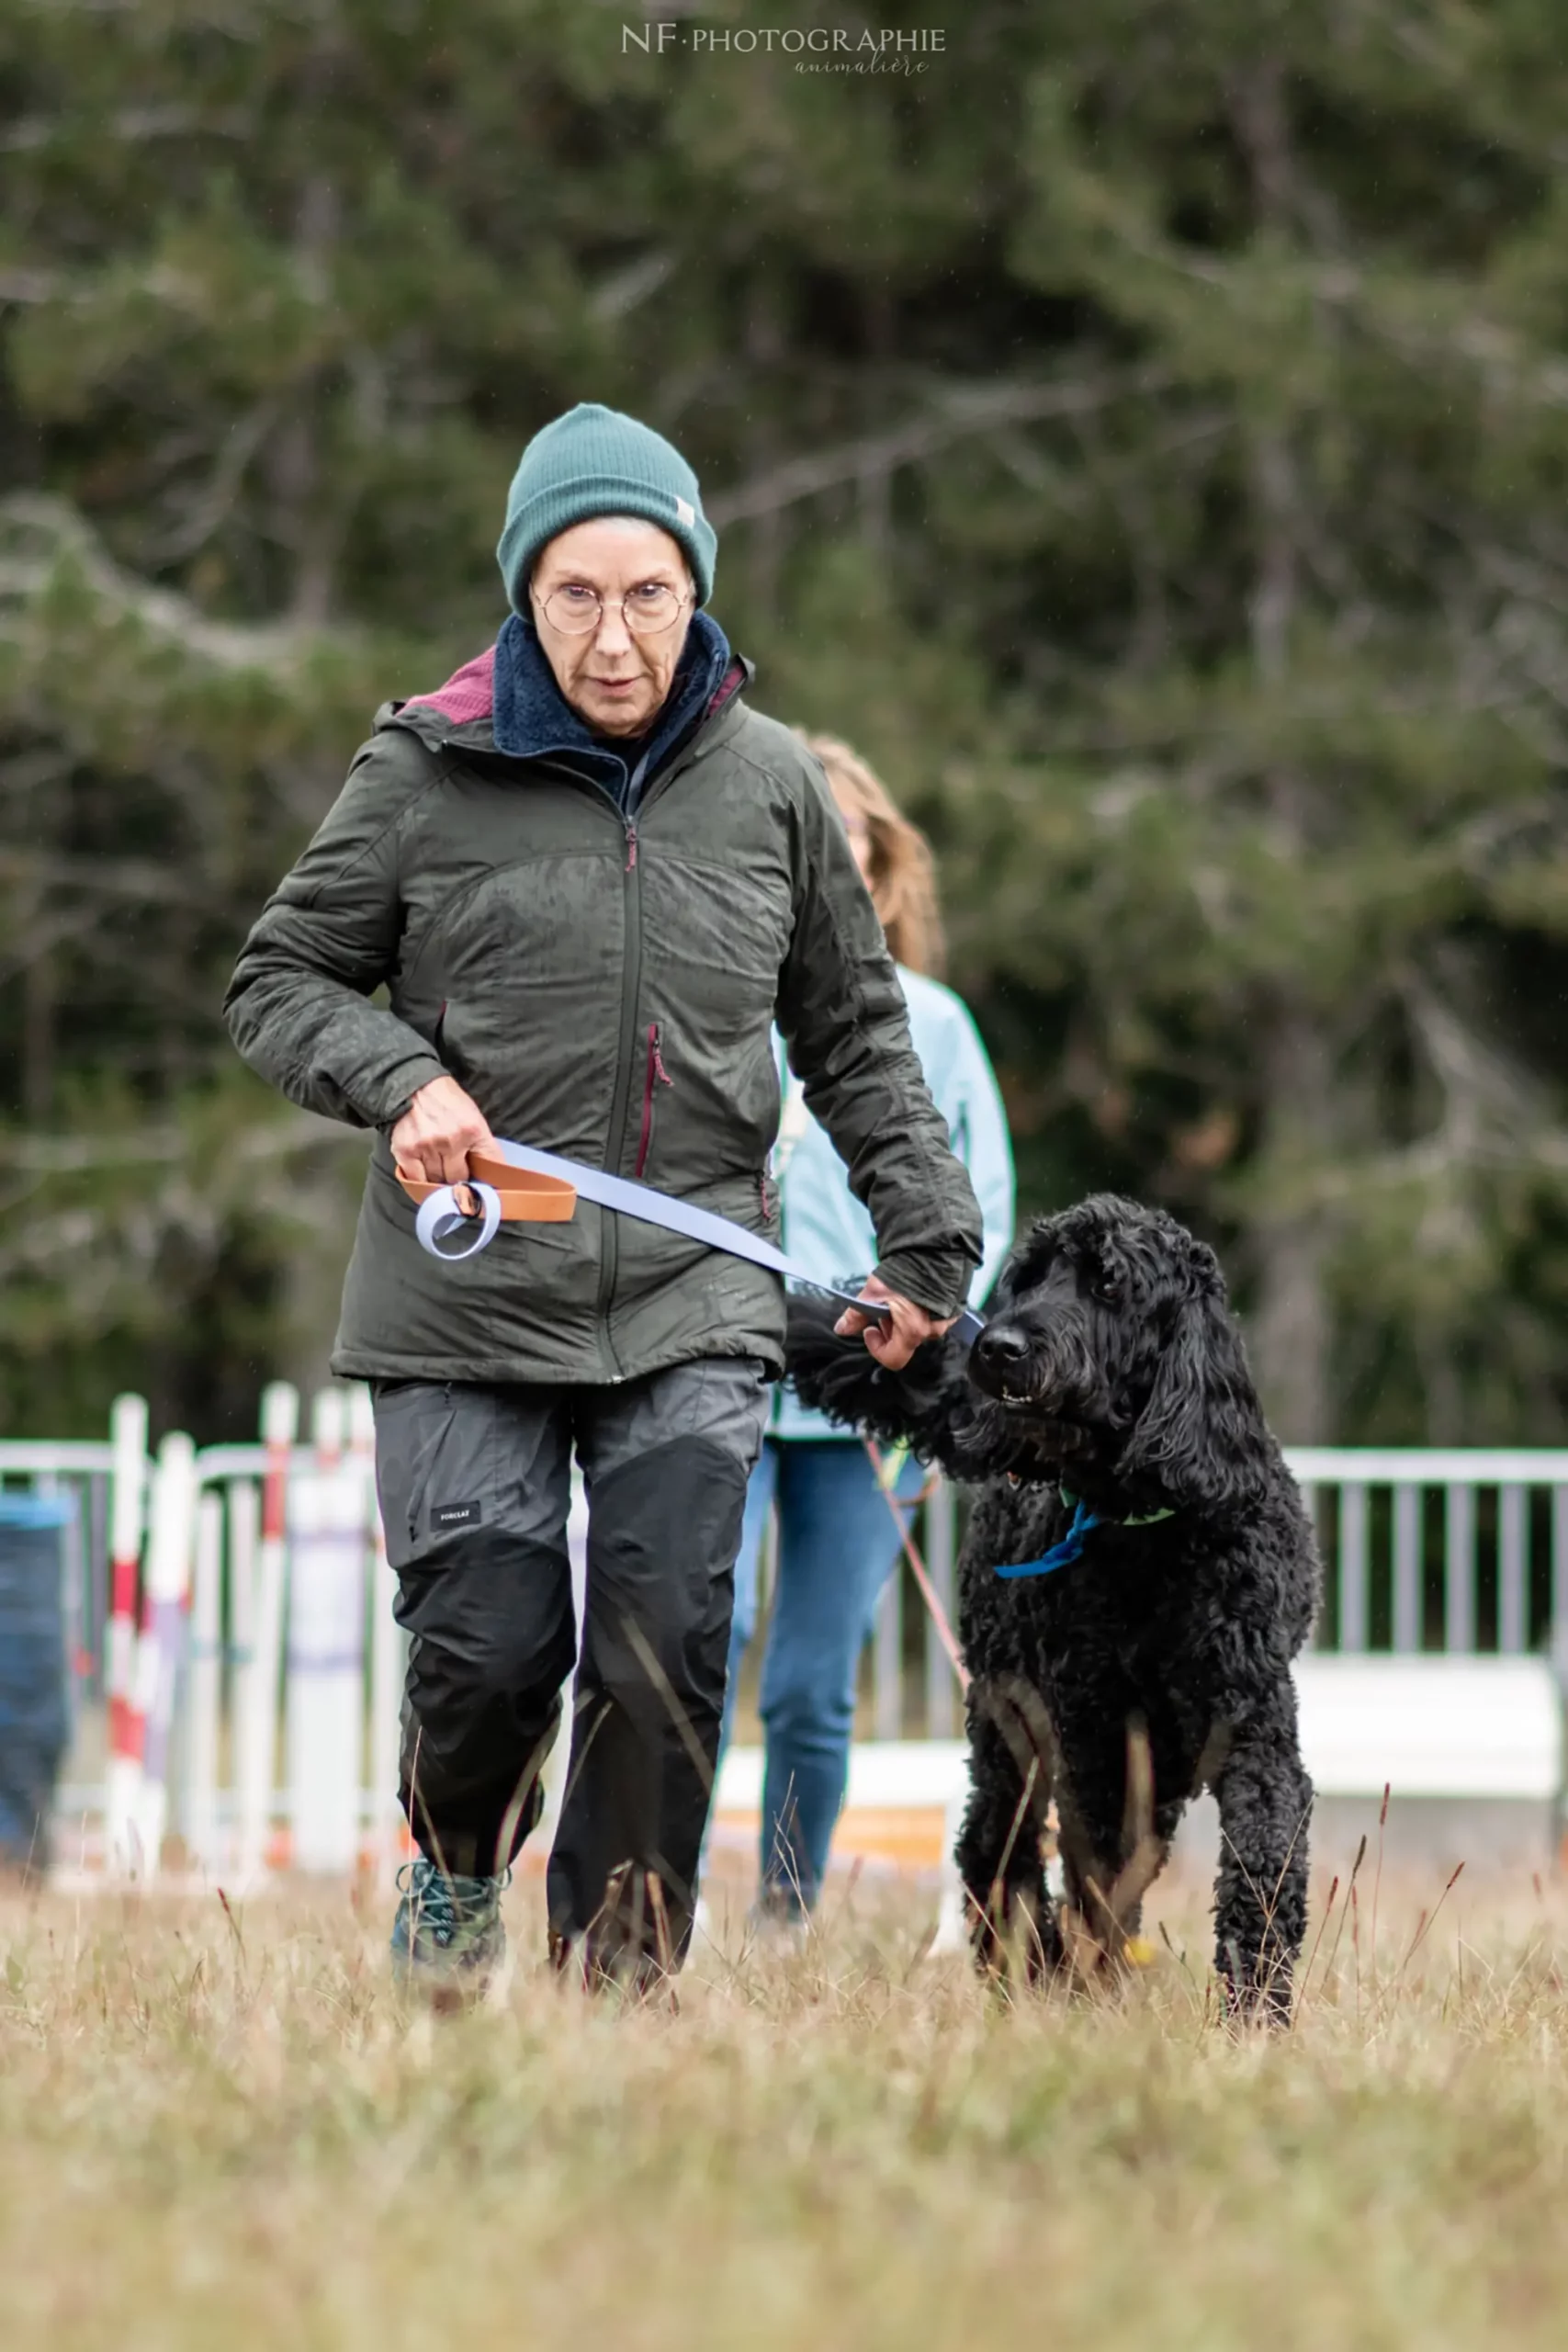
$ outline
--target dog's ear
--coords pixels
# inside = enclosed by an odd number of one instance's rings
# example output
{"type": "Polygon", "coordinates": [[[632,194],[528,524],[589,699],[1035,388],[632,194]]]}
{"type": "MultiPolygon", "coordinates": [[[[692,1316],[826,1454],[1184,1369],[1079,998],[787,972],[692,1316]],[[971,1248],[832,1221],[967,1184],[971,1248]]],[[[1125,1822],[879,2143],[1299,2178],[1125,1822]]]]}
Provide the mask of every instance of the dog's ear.
{"type": "Polygon", "coordinates": [[[1205,1244],[1193,1243],[1188,1267],[1187,1289],[1158,1363],[1147,1405],[1133,1429],[1117,1467],[1117,1476],[1134,1486],[1156,1488],[1170,1504],[1220,1508],[1247,1503],[1262,1494],[1267,1477],[1268,1432],[1239,1332],[1229,1312],[1217,1260],[1205,1244]]]}

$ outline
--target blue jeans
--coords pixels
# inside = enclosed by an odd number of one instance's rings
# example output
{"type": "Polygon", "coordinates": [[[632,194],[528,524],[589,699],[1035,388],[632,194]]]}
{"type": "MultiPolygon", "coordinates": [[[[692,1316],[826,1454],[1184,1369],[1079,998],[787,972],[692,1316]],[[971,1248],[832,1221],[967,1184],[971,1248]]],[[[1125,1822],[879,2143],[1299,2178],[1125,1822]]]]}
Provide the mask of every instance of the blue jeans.
{"type": "MultiPolygon", "coordinates": [[[[749,1485],[736,1580],[722,1744],[728,1747],[741,1660],[756,1627],[760,1546],[774,1497],[779,1508],[778,1560],[773,1611],[761,1676],[761,1711],[765,1737],[760,1867],[764,1898],[790,1911],[810,1910],[818,1898],[847,1783],[860,1653],[873,1625],[878,1596],[900,1552],[899,1532],[859,1441],[768,1440],[749,1485]]],[[[918,1464],[908,1463],[895,1490],[908,1501],[919,1495],[923,1476],[918,1464]]]]}

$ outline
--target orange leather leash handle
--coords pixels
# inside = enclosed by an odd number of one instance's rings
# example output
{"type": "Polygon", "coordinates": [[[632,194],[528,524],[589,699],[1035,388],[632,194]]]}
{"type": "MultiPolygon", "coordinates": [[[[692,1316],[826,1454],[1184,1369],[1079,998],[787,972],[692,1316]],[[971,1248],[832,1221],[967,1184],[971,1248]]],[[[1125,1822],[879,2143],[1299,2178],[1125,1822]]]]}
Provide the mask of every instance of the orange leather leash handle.
{"type": "MultiPolygon", "coordinates": [[[[470,1179],[491,1186],[499,1201],[501,1222],[564,1222],[572,1219],[577,1203],[577,1189],[564,1179],[523,1171],[511,1163],[480,1149],[468,1155],[470,1179]]],[[[396,1180],[415,1206],[421,1205],[443,1186],[406,1178],[400,1173],[396,1180]]]]}

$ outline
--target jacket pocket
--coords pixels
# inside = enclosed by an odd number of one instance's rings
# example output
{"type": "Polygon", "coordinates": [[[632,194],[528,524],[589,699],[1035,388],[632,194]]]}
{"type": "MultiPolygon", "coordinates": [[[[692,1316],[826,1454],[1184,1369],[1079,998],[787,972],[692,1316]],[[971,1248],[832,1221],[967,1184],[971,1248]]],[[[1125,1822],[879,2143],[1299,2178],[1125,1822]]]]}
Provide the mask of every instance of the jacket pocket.
{"type": "Polygon", "coordinates": [[[647,1028],[644,1085],[638,1146],[634,1172],[635,1178],[643,1179],[652,1143],[658,1089],[673,1085],[662,1059],[660,1023],[651,1022],[647,1028]]]}

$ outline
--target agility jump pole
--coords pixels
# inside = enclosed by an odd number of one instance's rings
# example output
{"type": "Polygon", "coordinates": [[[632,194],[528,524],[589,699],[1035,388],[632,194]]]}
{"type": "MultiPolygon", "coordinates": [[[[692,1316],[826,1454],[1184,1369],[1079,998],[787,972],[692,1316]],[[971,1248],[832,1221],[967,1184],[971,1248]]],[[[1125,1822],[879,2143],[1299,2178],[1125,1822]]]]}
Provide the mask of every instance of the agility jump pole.
{"type": "Polygon", "coordinates": [[[236,1776],[239,1803],[238,1872],[242,1883],[256,1880],[267,1867],[276,1782],[276,1757],[287,1551],[288,1493],[291,1450],[298,1431],[299,1399],[292,1385],[276,1381],[263,1391],[260,1429],[265,1450],[258,1535],[254,1486],[237,1484],[231,1491],[231,1535],[236,1594],[244,1593],[235,1616],[242,1657],[236,1690],[236,1776]]]}
{"type": "Polygon", "coordinates": [[[149,1883],[158,1876],[168,1815],[170,1747],[178,1675],[184,1654],[195,1526],[197,1489],[194,1444],[187,1434],[173,1430],[161,1442],[153,1477],[147,1552],[146,1596],[137,1658],[137,1691],[143,1728],[143,1755],[138,1813],[143,1875],[149,1883]]]}
{"type": "Polygon", "coordinates": [[[147,1402],[139,1396],[124,1395],[116,1399],[111,1411],[110,1610],[106,1642],[106,1688],[108,1724],[106,1805],[107,1860],[110,1871],[127,1875],[137,1868],[138,1818],[143,1759],[143,1727],[136,1702],[140,1566],[144,1518],[148,1417],[147,1402]]]}
{"type": "Polygon", "coordinates": [[[181,1824],[190,1860],[197,1869],[213,1872],[220,1865],[217,1805],[222,1670],[221,1601],[225,1506],[220,1493],[210,1488],[201,1493],[197,1509],[194,1570],[186,1650],[187,1674],[181,1824]]]}
{"type": "Polygon", "coordinates": [[[288,1652],[287,1751],[292,1827],[291,1861],[298,1870],[333,1873],[351,1871],[358,1861],[365,1721],[364,1678],[366,1568],[369,1539],[362,1462],[344,1458],[349,1397],[342,1386],[320,1391],[312,1406],[313,1466],[293,1480],[289,1495],[290,1576],[288,1652]]]}

